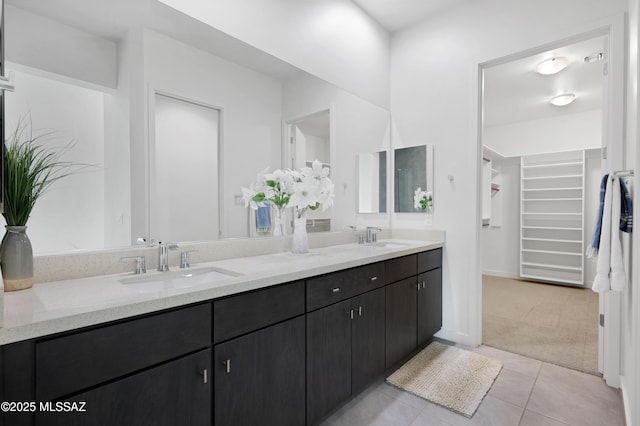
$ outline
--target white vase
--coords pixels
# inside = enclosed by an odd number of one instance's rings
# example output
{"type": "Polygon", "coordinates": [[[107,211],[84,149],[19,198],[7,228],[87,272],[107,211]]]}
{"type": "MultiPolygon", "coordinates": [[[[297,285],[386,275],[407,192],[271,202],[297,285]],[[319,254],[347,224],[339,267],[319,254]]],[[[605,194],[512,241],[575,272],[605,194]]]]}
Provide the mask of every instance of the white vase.
{"type": "Polygon", "coordinates": [[[306,219],[304,216],[299,218],[296,217],[294,224],[294,230],[292,240],[292,253],[308,253],[308,237],[306,227],[306,219]]]}
{"type": "Polygon", "coordinates": [[[429,226],[432,225],[433,221],[433,211],[431,207],[428,207],[425,212],[425,225],[429,226]]]}
{"type": "Polygon", "coordinates": [[[273,236],[284,236],[288,235],[287,231],[286,222],[286,207],[282,207],[274,206],[273,234],[273,236]]]}

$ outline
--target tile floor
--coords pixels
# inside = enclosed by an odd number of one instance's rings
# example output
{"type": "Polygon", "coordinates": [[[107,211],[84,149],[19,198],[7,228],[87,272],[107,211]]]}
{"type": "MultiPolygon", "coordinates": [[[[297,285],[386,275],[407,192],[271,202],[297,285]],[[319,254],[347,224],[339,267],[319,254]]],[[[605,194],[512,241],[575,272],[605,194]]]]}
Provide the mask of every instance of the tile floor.
{"type": "Polygon", "coordinates": [[[625,426],[624,413],[619,391],[608,387],[600,377],[580,372],[485,346],[471,350],[501,360],[503,367],[495,382],[472,418],[467,418],[386,384],[382,378],[340,408],[323,422],[322,426],[344,425],[349,426],[371,425],[390,426],[449,426],[466,425],[513,426],[625,426]]]}

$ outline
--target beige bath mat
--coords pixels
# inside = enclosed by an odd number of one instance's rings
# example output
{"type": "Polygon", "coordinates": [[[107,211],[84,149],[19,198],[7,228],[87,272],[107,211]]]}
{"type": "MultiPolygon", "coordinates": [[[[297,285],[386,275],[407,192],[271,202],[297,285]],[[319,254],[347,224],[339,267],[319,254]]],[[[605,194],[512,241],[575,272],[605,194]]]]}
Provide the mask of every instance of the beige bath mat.
{"type": "Polygon", "coordinates": [[[502,367],[500,361],[469,351],[446,345],[437,342],[433,342],[387,378],[387,382],[397,387],[456,412],[468,417],[473,415],[484,397],[491,387],[502,367]]]}

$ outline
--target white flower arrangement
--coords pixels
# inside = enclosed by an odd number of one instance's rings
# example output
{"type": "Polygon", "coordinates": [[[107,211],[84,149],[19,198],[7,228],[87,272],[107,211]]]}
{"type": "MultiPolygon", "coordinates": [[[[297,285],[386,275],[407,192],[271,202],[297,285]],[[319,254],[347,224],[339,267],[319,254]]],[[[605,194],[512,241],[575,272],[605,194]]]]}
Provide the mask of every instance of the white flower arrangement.
{"type": "Polygon", "coordinates": [[[432,191],[423,191],[419,186],[414,193],[414,208],[418,210],[423,211],[430,210],[433,206],[433,195],[432,191]]]}
{"type": "Polygon", "coordinates": [[[296,207],[298,218],[302,217],[307,210],[318,210],[321,206],[323,211],[333,204],[334,190],[334,185],[329,176],[329,168],[323,167],[319,161],[315,160],[310,167],[304,167],[298,171],[289,169],[283,170],[278,169],[268,174],[266,169],[257,175],[257,181],[249,186],[242,189],[245,206],[255,209],[270,203],[281,209],[288,207],[296,207]]]}

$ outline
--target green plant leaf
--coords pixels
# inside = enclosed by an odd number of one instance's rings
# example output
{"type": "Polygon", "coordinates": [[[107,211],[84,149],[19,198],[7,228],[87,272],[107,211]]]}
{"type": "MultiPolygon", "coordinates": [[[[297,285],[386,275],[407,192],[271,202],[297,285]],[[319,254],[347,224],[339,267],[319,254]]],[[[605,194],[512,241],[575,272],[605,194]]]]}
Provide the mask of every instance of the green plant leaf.
{"type": "Polygon", "coordinates": [[[72,148],[74,144],[70,143],[57,150],[45,144],[42,138],[51,134],[46,134],[38,136],[33,135],[31,125],[27,126],[22,118],[18,124],[14,133],[10,135],[9,142],[5,148],[4,208],[3,214],[8,225],[17,226],[25,226],[36,202],[51,186],[54,182],[69,175],[80,167],[85,166],[61,160],[61,156],[72,148]]]}

